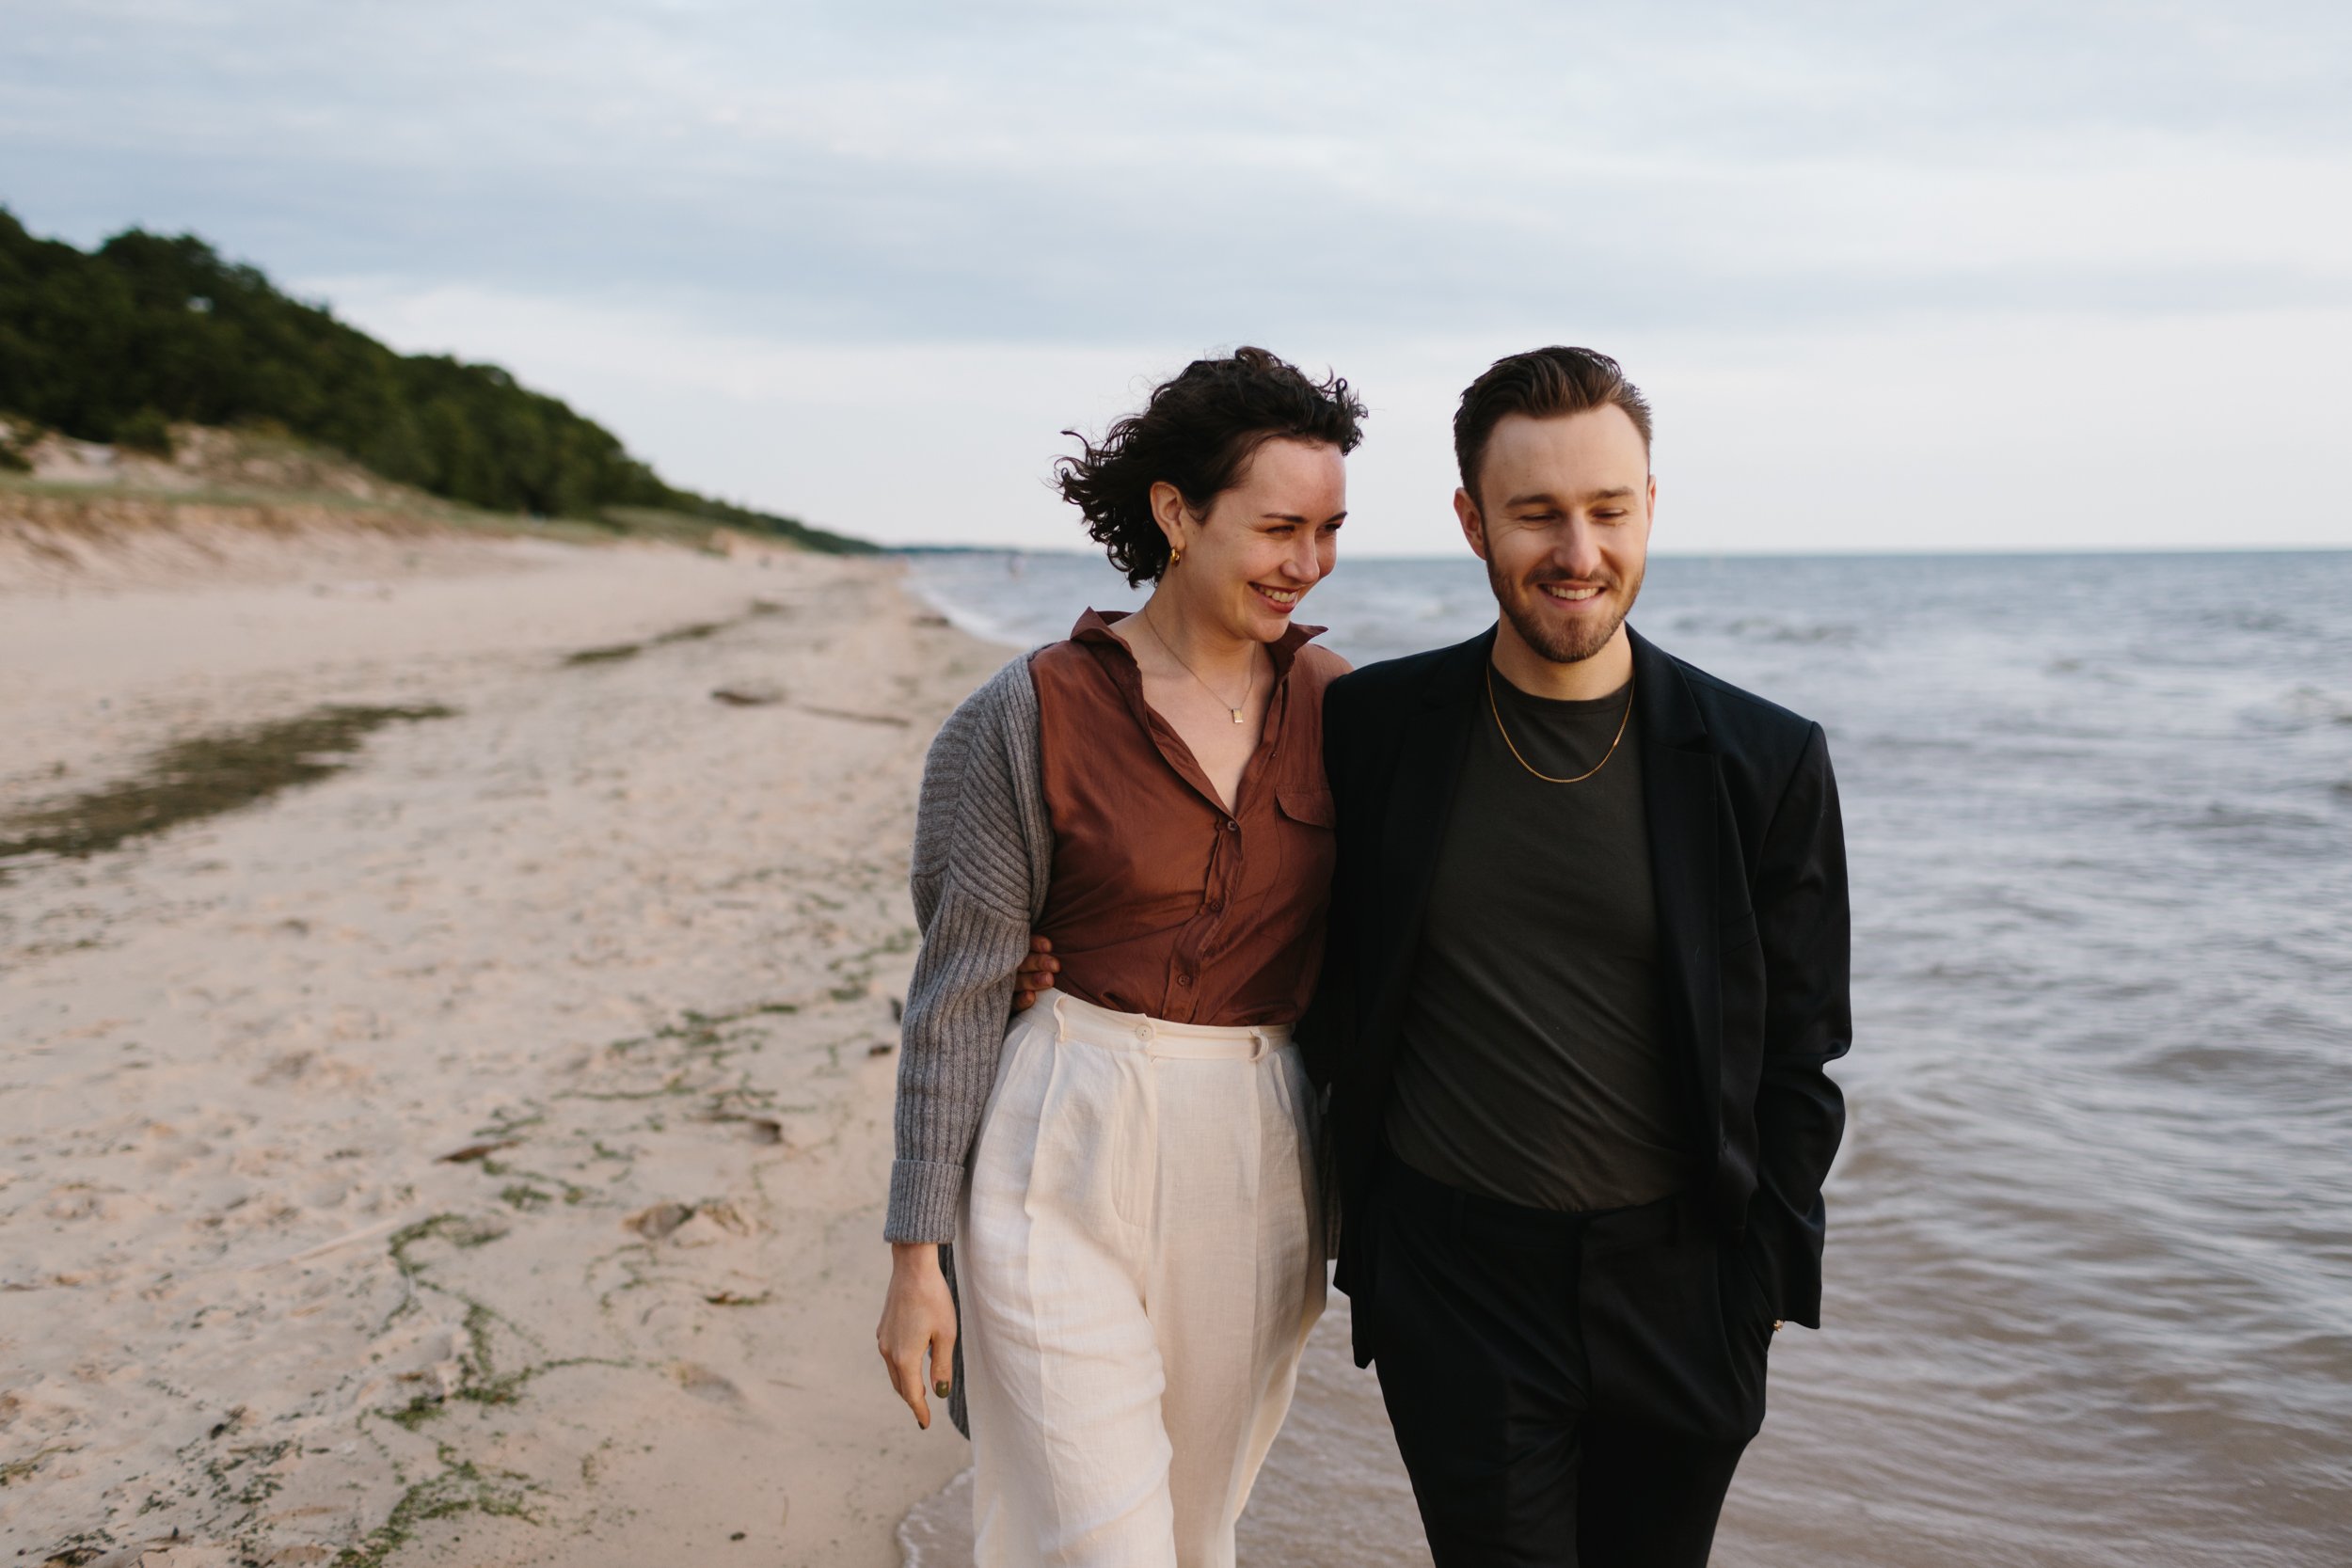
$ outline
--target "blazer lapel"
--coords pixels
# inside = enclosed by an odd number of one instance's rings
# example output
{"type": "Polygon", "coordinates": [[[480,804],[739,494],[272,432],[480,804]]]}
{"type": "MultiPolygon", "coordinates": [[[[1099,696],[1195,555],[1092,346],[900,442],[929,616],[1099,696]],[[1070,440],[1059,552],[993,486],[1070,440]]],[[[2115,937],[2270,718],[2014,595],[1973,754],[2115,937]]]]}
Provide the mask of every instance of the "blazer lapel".
{"type": "Polygon", "coordinates": [[[1720,1090],[1721,937],[1717,873],[1720,770],[1702,717],[1677,664],[1629,626],[1639,711],[1645,813],[1656,903],[1664,1022],[1702,1125],[1712,1140],[1720,1090]]]}
{"type": "Polygon", "coordinates": [[[1381,909],[1377,930],[1381,978],[1372,1017],[1380,1032],[1377,1054],[1385,1057],[1403,987],[1408,978],[1446,827],[1464,764],[1479,676],[1488,659],[1496,632],[1490,630],[1450,650],[1431,668],[1418,702],[1409,702],[1398,716],[1397,760],[1381,829],[1381,909]]]}

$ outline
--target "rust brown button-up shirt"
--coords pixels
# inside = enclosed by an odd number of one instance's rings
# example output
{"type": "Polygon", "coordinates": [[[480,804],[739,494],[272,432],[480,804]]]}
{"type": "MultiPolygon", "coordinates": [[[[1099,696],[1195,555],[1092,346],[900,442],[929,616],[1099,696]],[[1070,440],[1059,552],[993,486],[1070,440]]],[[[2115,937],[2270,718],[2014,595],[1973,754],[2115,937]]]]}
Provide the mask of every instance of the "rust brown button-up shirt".
{"type": "Polygon", "coordinates": [[[1040,650],[1030,663],[1040,703],[1043,786],[1056,838],[1051,881],[1040,927],[1060,958],[1060,989],[1106,1008],[1212,1027],[1294,1023],[1306,1009],[1320,966],[1334,847],[1332,801],[1322,766],[1323,689],[1345,668],[1335,656],[1305,644],[1324,628],[1295,626],[1269,649],[1276,677],[1259,746],[1247,764],[1230,814],[1180,735],[1146,704],[1139,668],[1105,616],[1089,609],[1066,641],[1040,650]]]}

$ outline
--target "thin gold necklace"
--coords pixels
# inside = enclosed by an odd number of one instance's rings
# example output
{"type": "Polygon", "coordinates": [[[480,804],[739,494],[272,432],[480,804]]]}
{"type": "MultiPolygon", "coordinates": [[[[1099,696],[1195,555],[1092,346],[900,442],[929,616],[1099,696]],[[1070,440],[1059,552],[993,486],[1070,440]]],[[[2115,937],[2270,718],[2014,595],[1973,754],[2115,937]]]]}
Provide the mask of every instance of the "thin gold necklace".
{"type": "Polygon", "coordinates": [[[1494,691],[1492,664],[1490,660],[1486,667],[1486,688],[1490,708],[1497,729],[1512,755],[1528,773],[1549,784],[1574,784],[1583,782],[1597,773],[1613,755],[1629,726],[1633,696],[1632,676],[1629,673],[1626,705],[1617,732],[1604,756],[1591,768],[1574,777],[1559,778],[1546,774],[1534,768],[1518,751],[1501,717],[1494,691]]]}
{"type": "Polygon", "coordinates": [[[1245,711],[1255,689],[1255,664],[1253,651],[1248,686],[1242,705],[1238,706],[1230,704],[1209,685],[1157,629],[1156,625],[1151,622],[1148,609],[1137,613],[1156,640],[1214,700],[1228,707],[1233,725],[1245,724],[1245,711]]]}

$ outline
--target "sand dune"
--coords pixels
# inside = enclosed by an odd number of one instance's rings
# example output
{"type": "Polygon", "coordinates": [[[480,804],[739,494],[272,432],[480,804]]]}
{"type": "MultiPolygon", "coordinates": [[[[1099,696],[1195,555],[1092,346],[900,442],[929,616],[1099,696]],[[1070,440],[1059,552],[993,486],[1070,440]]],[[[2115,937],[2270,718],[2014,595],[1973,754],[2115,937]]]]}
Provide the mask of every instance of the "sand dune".
{"type": "Polygon", "coordinates": [[[912,605],[887,565],[759,551],[735,561],[662,548],[426,538],[378,576],[290,540],[262,582],[0,595],[0,822],[137,774],[163,746],[352,704],[448,711],[374,728],[333,776],[86,858],[0,859],[0,1556],[77,1563],[891,1563],[897,1518],[964,1463],[960,1439],[920,1433],[888,1394],[871,1350],[898,994],[914,943],[903,866],[919,752],[945,709],[1002,657],[912,605]]]}

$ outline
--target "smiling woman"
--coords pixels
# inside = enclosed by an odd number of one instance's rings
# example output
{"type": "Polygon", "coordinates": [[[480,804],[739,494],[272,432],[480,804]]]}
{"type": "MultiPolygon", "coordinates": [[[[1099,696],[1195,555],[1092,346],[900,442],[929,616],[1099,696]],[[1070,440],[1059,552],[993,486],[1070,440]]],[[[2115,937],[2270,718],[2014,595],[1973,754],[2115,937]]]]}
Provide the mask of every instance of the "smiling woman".
{"type": "Polygon", "coordinates": [[[1345,666],[1291,620],[1297,604],[1332,568],[1362,407],[1339,377],[1317,383],[1263,349],[1195,362],[1059,469],[1061,487],[1129,580],[1156,585],[1141,612],[1114,618],[1089,610],[1067,639],[1010,663],[948,720],[927,758],[912,873],[923,941],[905,1011],[889,1221],[894,1273],[876,1340],[895,1387],[925,1426],[935,1396],[976,1435],[973,1491],[978,1563],[1141,1561],[1232,1564],[1235,1523],[1291,1400],[1300,1349],[1323,1307],[1325,1226],[1313,1179],[1311,1095],[1290,1037],[1317,975],[1334,853],[1331,800],[1322,773],[1322,692],[1345,666]],[[1005,1019],[1034,929],[1055,949],[1018,981],[1043,989],[1007,1032],[1005,1019]]]}
{"type": "Polygon", "coordinates": [[[1244,468],[1267,442],[1278,438],[1327,447],[1342,457],[1359,444],[1364,409],[1343,378],[1333,376],[1317,384],[1264,349],[1244,346],[1226,358],[1195,360],[1180,374],[1154,390],[1144,410],[1116,421],[1099,445],[1066,430],[1082,443],[1082,455],[1057,460],[1057,483],[1065,499],[1082,511],[1089,531],[1133,584],[1159,578],[1184,542],[1166,511],[1168,497],[1180,497],[1187,513],[1204,519],[1216,497],[1240,483],[1244,468]]]}

